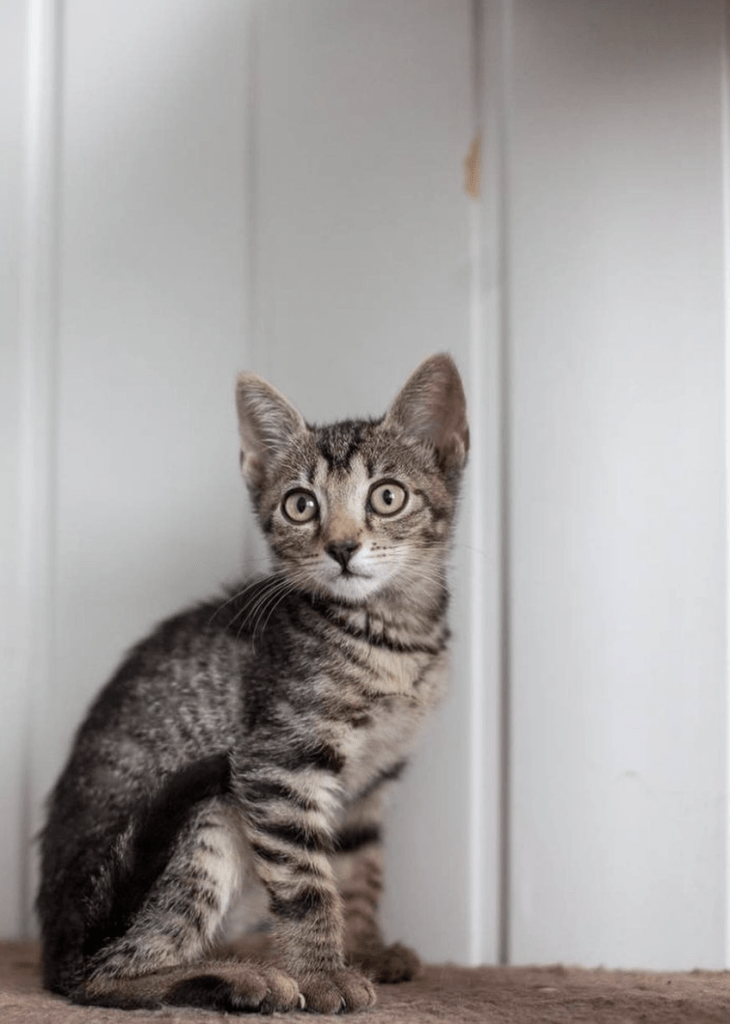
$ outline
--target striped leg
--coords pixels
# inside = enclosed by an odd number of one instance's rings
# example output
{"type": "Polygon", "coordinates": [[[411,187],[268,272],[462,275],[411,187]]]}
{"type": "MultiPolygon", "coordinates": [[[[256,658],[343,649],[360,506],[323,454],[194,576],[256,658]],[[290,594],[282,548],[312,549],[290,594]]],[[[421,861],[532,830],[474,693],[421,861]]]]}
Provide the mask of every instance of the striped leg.
{"type": "Polygon", "coordinates": [[[129,1008],[167,1004],[199,1005],[222,1010],[288,1010],[300,1005],[299,991],[293,980],[279,970],[204,960],[240,880],[243,846],[237,814],[222,800],[212,799],[197,807],[176,837],[167,863],[148,891],[135,892],[136,878],[132,871],[123,892],[116,894],[119,902],[133,901],[140,904],[125,928],[95,954],[86,979],[70,996],[75,1002],[129,1008]]]}
{"type": "Polygon", "coordinates": [[[329,1013],[360,1009],[375,1003],[374,989],[367,978],[346,966],[344,953],[342,906],[332,866],[332,842],[329,824],[336,801],[336,781],[325,772],[272,770],[250,771],[240,778],[237,789],[245,810],[244,817],[255,869],[268,894],[284,968],[296,981],[309,1011],[329,1013]]]}
{"type": "Polygon", "coordinates": [[[383,853],[381,831],[383,804],[383,787],[353,806],[337,838],[335,867],[338,886],[342,898],[346,933],[345,944],[348,962],[359,967],[374,980],[382,983],[406,981],[414,977],[420,967],[420,961],[416,953],[400,943],[385,946],[379,924],[379,906],[383,885],[383,853]]]}

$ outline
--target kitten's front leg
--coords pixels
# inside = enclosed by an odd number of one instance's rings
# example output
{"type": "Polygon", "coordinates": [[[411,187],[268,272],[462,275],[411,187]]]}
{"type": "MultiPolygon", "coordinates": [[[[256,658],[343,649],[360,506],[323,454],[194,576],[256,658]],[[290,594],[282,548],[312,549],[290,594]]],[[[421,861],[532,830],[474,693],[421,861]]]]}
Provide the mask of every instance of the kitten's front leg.
{"type": "Polygon", "coordinates": [[[418,955],[403,943],[385,944],[379,924],[379,905],[383,887],[382,823],[384,786],[354,805],[349,811],[336,840],[335,868],[338,887],[342,898],[345,923],[345,948],[348,962],[359,967],[376,982],[392,983],[410,980],[419,972],[421,964],[418,955]]]}
{"type": "Polygon", "coordinates": [[[342,906],[331,861],[332,847],[326,795],[332,791],[325,781],[313,779],[313,771],[276,770],[270,766],[264,771],[242,771],[236,780],[236,793],[240,802],[255,869],[268,894],[284,968],[296,981],[310,1011],[325,1013],[358,1010],[375,1004],[375,992],[371,983],[362,973],[345,966],[342,906]]]}

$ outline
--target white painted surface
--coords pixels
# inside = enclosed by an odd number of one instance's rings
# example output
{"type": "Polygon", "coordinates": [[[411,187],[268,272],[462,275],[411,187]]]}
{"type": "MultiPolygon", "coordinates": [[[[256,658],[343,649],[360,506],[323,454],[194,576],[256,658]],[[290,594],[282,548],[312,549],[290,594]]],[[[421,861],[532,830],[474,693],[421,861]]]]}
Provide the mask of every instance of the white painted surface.
{"type": "Polygon", "coordinates": [[[237,475],[237,441],[232,382],[245,357],[247,247],[246,112],[242,104],[247,78],[248,6],[235,0],[202,4],[195,0],[138,0],[120,5],[74,0],[65,9],[60,325],[59,329],[57,458],[56,673],[53,690],[63,710],[51,761],[65,748],[68,727],[127,646],[157,619],[239,573],[245,496],[237,475]]]}
{"type": "Polygon", "coordinates": [[[26,856],[21,838],[25,833],[24,813],[27,802],[24,749],[27,742],[25,731],[27,702],[22,681],[23,648],[20,639],[23,631],[20,570],[22,525],[21,454],[19,444],[22,414],[18,383],[22,364],[21,335],[22,315],[19,289],[23,242],[23,213],[20,201],[24,171],[25,130],[23,97],[26,83],[25,49],[27,38],[26,4],[20,0],[0,5],[0,153],[0,232],[4,241],[0,248],[0,490],[0,691],[0,773],[4,782],[0,789],[0,819],[3,823],[4,840],[0,845],[0,935],[17,935],[23,926],[22,881],[26,856]]]}
{"type": "Polygon", "coordinates": [[[471,908],[470,963],[504,962],[508,959],[509,891],[509,759],[508,729],[509,703],[509,661],[508,628],[510,539],[507,500],[509,495],[507,371],[509,330],[506,199],[509,184],[507,176],[507,101],[510,7],[508,0],[475,4],[474,35],[475,67],[475,119],[479,127],[481,196],[473,211],[472,359],[469,372],[472,445],[466,508],[470,529],[471,583],[469,596],[471,620],[469,682],[470,686],[471,756],[469,770],[471,835],[470,880],[471,908]]]}
{"type": "MultiPolygon", "coordinates": [[[[68,0],[55,37],[59,86],[40,134],[60,172],[46,194],[48,239],[41,239],[36,258],[53,257],[49,292],[29,341],[47,345],[48,362],[35,358],[24,378],[7,354],[2,368],[13,385],[44,369],[52,388],[34,399],[29,426],[47,443],[34,470],[33,505],[45,547],[26,608],[40,608],[31,661],[14,672],[33,693],[19,713],[34,711],[33,740],[23,759],[33,792],[12,798],[30,813],[6,876],[16,880],[17,860],[84,707],[126,647],[157,619],[239,572],[245,500],[239,480],[231,388],[234,371],[251,364],[268,374],[312,417],[381,412],[417,362],[430,351],[451,348],[467,371],[470,357],[470,202],[463,193],[461,162],[473,132],[470,3],[417,2],[340,4],[157,0],[117,5],[68,0]]],[[[469,956],[468,685],[463,681],[406,787],[393,828],[389,929],[412,938],[429,956],[469,956]],[[434,849],[453,870],[433,874],[434,849]]],[[[466,676],[468,630],[462,629],[458,665],[466,676]]],[[[456,615],[467,622],[466,577],[456,615]]],[[[49,18],[59,10],[52,0],[42,0],[49,18]]],[[[17,930],[17,917],[7,918],[6,935],[17,930]]]]}
{"type": "Polygon", "coordinates": [[[722,2],[639,4],[624,0],[598,5],[587,0],[520,1],[513,7],[509,179],[511,448],[511,944],[511,959],[668,968],[725,966],[727,698],[725,620],[723,173],[721,87],[724,24],[722,2]]]}
{"type": "Polygon", "coordinates": [[[103,5],[81,1],[66,3],[60,36],[59,192],[55,215],[59,220],[57,306],[50,306],[51,370],[56,374],[50,410],[37,401],[36,417],[52,416],[52,450],[46,453],[47,500],[43,505],[50,544],[46,600],[31,642],[50,653],[42,665],[36,652],[30,666],[34,711],[33,746],[26,754],[31,780],[30,829],[39,826],[41,802],[58,770],[83,709],[126,647],[161,617],[236,576],[240,570],[245,499],[238,475],[232,380],[243,362],[246,289],[246,112],[240,100],[245,93],[248,7],[238,2],[103,5]]]}
{"type": "MultiPolygon", "coordinates": [[[[338,0],[271,0],[259,11],[256,109],[255,242],[256,321],[254,367],[270,377],[312,419],[381,414],[421,357],[448,348],[467,374],[470,363],[470,202],[462,188],[462,162],[473,133],[473,72],[471,7],[467,0],[372,0],[344,5],[338,0]]],[[[470,919],[474,911],[470,886],[469,739],[470,727],[468,586],[471,560],[467,515],[458,542],[459,584],[455,613],[458,639],[452,696],[395,798],[388,843],[387,932],[414,943],[428,958],[465,960],[470,956],[470,919]]],[[[479,956],[496,957],[496,874],[493,862],[484,881],[492,913],[479,956]]],[[[483,798],[493,835],[498,811],[490,790],[483,798]]]]}
{"type": "Polygon", "coordinates": [[[124,648],[156,619],[239,572],[246,526],[230,385],[245,364],[270,376],[312,418],[381,412],[419,357],[448,347],[465,371],[476,437],[457,550],[455,690],[395,803],[389,847],[388,932],[413,941],[428,957],[459,960],[556,961],[666,967],[725,966],[728,927],[724,259],[722,60],[722,0],[638,5],[627,0],[482,0],[478,41],[469,0],[133,0],[125,4],[67,0],[56,41],[61,83],[33,122],[21,97],[53,80],[54,67],[31,67],[25,47],[29,9],[56,16],[56,0],[9,0],[0,7],[0,488],[0,668],[2,684],[0,813],[13,840],[0,846],[0,934],[13,935],[28,924],[28,836],[84,706],[124,648]],[[462,191],[461,164],[479,116],[484,133],[482,207],[462,191]],[[508,768],[507,834],[500,833],[500,767],[508,768]],[[503,695],[511,716],[509,736],[499,736],[503,695]],[[500,908],[500,870],[511,883],[500,908]]]}

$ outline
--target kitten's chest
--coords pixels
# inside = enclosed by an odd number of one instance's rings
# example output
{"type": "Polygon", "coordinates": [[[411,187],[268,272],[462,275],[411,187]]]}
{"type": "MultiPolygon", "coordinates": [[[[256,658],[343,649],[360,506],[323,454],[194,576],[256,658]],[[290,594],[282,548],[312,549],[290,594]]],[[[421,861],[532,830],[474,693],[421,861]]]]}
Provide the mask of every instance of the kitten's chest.
{"type": "MultiPolygon", "coordinates": [[[[373,698],[362,723],[348,730],[342,738],[342,748],[346,759],[341,781],[346,797],[351,799],[363,792],[376,777],[392,768],[410,754],[424,723],[440,700],[446,687],[447,666],[446,657],[442,656],[433,661],[420,675],[418,686],[410,692],[387,694],[373,698]]],[[[402,672],[406,675],[410,670],[403,667],[402,672]]]]}

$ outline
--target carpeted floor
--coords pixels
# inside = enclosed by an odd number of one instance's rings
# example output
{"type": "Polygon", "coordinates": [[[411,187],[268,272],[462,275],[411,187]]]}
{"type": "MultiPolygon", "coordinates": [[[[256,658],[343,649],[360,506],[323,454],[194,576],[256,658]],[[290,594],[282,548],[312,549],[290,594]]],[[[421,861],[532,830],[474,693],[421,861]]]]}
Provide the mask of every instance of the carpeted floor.
{"type": "MultiPolygon", "coordinates": [[[[380,987],[378,1007],[351,1018],[374,1024],[511,1024],[730,1024],[730,972],[655,973],[619,972],[558,967],[532,968],[464,968],[449,966],[429,966],[417,980],[401,985],[380,987]]],[[[40,990],[36,946],[17,943],[0,943],[0,1023],[5,1024],[166,1024],[198,1022],[212,1024],[220,1017],[213,1013],[175,1008],[132,1012],[71,1005],[40,990]]],[[[273,1017],[294,1024],[310,1024],[333,1019],[301,1013],[273,1017]]]]}

